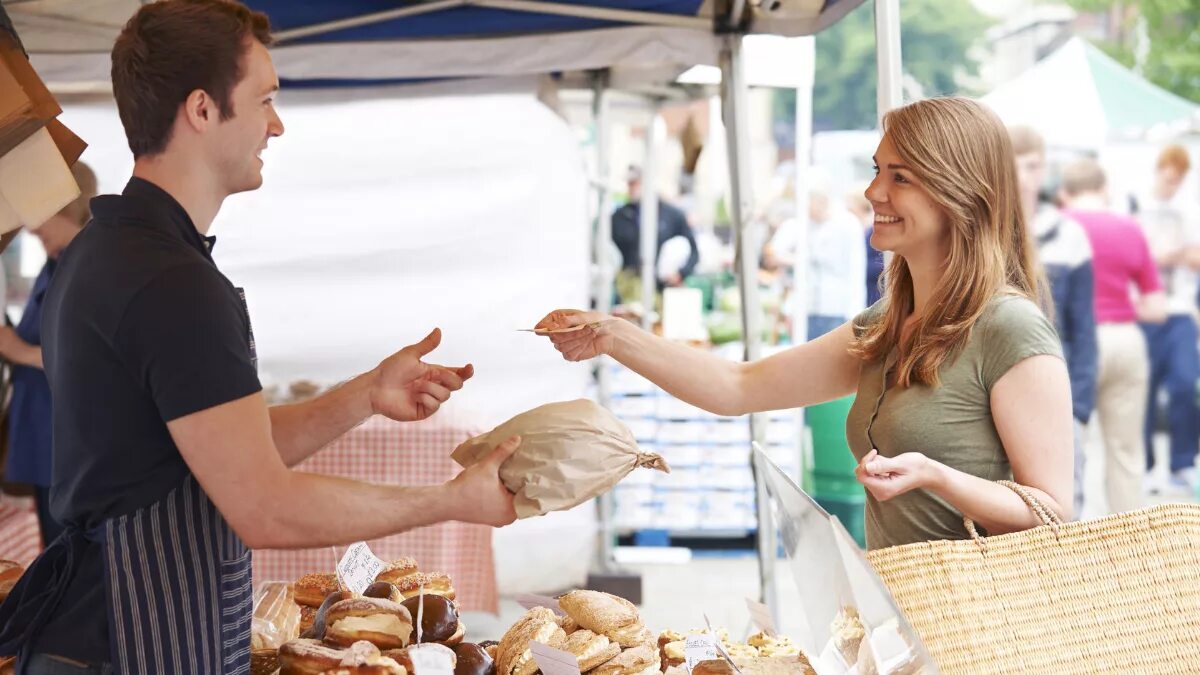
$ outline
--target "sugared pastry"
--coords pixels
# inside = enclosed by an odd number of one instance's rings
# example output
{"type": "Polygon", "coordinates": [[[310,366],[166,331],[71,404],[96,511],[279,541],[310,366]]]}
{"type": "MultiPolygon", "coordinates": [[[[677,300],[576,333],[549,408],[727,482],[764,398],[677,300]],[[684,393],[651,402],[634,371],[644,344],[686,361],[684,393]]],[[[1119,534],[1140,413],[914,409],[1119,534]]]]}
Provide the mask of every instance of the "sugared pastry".
{"type": "Polygon", "coordinates": [[[309,574],[302,577],[293,585],[293,589],[296,603],[314,608],[319,607],[327,596],[331,593],[341,590],[335,574],[309,574]]]}
{"type": "Polygon", "coordinates": [[[495,666],[494,659],[480,645],[471,643],[461,643],[453,648],[457,659],[455,670],[455,675],[495,675],[495,666]]]}
{"type": "Polygon", "coordinates": [[[650,645],[657,646],[655,637],[651,631],[639,621],[635,623],[604,633],[609,639],[618,644],[623,648],[628,648],[646,645],[650,645]]]}
{"type": "Polygon", "coordinates": [[[343,652],[343,657],[338,667],[325,672],[321,675],[407,675],[407,670],[394,660],[381,654],[380,650],[374,645],[364,640],[353,644],[343,652]]]}
{"type": "Polygon", "coordinates": [[[449,577],[440,573],[426,573],[418,572],[402,579],[395,584],[406,599],[419,595],[423,586],[425,595],[439,595],[454,600],[457,595],[449,577]]]}
{"type": "Polygon", "coordinates": [[[403,558],[390,562],[376,577],[376,581],[382,581],[396,584],[401,580],[411,575],[415,574],[419,571],[416,561],[410,558],[403,558]]]}
{"type": "Polygon", "coordinates": [[[662,668],[668,668],[683,665],[686,660],[686,637],[679,640],[667,643],[660,648],[660,657],[662,668]]]}
{"type": "Polygon", "coordinates": [[[644,673],[652,673],[660,670],[660,662],[657,649],[652,645],[644,645],[639,647],[628,649],[591,671],[592,675],[640,675],[644,673]]]}
{"type": "Polygon", "coordinates": [[[753,659],[759,657],[759,651],[755,648],[747,644],[733,643],[724,646],[729,657],[736,661],[740,659],[753,659]]]}
{"type": "Polygon", "coordinates": [[[337,666],[341,663],[344,653],[342,649],[327,645],[318,640],[300,638],[287,642],[280,647],[278,652],[279,656],[280,675],[317,675],[337,666]]]}
{"type": "Polygon", "coordinates": [[[407,609],[414,622],[414,627],[409,642],[417,643],[416,622],[419,615],[421,618],[421,643],[439,643],[450,647],[461,643],[465,634],[465,627],[460,621],[458,611],[453,602],[442,596],[426,594],[404,600],[401,604],[407,609]]]}
{"type": "MultiPolygon", "coordinates": [[[[327,623],[326,624],[328,608],[338,602],[355,597],[353,593],[349,591],[337,591],[327,596],[319,608],[313,611],[313,616],[308,629],[301,633],[301,637],[316,639],[324,639],[327,623]]],[[[311,610],[311,608],[304,607],[302,611],[307,610],[311,610]]]]}
{"type": "Polygon", "coordinates": [[[626,599],[606,593],[587,590],[576,590],[559,597],[560,606],[579,626],[598,634],[607,634],[640,621],[636,607],[626,599]]]}
{"type": "Polygon", "coordinates": [[[558,624],[556,614],[550,609],[543,607],[534,607],[528,611],[504,634],[497,649],[496,668],[498,675],[532,675],[539,669],[530,652],[530,643],[535,641],[560,650],[566,643],[566,634],[558,624]]]}
{"type": "Polygon", "coordinates": [[[616,657],[621,651],[621,647],[605,636],[596,634],[586,629],[579,629],[567,637],[563,650],[574,654],[577,659],[580,672],[586,672],[616,657]]]}
{"type": "Polygon", "coordinates": [[[387,600],[361,597],[340,601],[328,608],[325,618],[325,640],[332,644],[347,646],[361,640],[368,641],[382,649],[402,648],[407,646],[413,628],[411,615],[404,606],[387,600]]]}
{"type": "Polygon", "coordinates": [[[383,581],[376,581],[366,588],[362,594],[365,597],[370,597],[389,600],[399,603],[403,601],[404,597],[393,583],[383,581]]]}
{"type": "Polygon", "coordinates": [[[559,624],[567,635],[570,635],[580,629],[579,624],[568,614],[560,616],[558,620],[559,624]]]}

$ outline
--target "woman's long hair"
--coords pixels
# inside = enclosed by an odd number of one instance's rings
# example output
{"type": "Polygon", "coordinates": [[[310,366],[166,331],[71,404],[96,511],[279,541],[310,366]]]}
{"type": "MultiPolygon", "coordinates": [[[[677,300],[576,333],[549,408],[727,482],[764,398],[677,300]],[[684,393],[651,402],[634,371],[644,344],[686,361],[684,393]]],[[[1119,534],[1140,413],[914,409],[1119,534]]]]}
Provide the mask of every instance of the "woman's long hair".
{"type": "Polygon", "coordinates": [[[1044,285],[1020,203],[1013,150],[1005,126],[991,110],[971,99],[955,97],[921,100],[886,113],[882,127],[902,159],[946,216],[950,227],[950,253],[940,282],[904,345],[900,344],[902,327],[914,308],[913,280],[907,262],[901,255],[894,256],[888,268],[883,311],[878,320],[861,328],[849,351],[867,361],[883,360],[895,347],[901,347],[902,357],[897,366],[896,383],[903,387],[916,383],[937,387],[939,367],[965,345],[972,328],[995,295],[1010,291],[1035,301],[1049,314],[1050,298],[1040,290],[1044,285]]]}

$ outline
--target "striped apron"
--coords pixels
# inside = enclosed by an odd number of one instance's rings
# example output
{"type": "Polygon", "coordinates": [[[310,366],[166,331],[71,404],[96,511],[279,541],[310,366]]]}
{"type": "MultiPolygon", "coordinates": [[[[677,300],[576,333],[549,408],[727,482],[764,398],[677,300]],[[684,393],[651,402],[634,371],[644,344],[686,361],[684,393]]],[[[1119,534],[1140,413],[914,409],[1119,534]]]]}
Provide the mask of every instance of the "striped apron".
{"type": "MultiPolygon", "coordinates": [[[[131,513],[107,520],[89,531],[70,526],[30,566],[0,608],[0,654],[18,654],[17,675],[24,674],[32,646],[63,597],[89,544],[102,546],[110,647],[113,671],[120,675],[247,675],[249,670],[252,587],[251,553],[217,509],[191,472],[165,497],[131,513]]],[[[252,329],[247,334],[252,361],[258,365],[252,329]]],[[[236,289],[245,312],[245,293],[236,289]]]]}

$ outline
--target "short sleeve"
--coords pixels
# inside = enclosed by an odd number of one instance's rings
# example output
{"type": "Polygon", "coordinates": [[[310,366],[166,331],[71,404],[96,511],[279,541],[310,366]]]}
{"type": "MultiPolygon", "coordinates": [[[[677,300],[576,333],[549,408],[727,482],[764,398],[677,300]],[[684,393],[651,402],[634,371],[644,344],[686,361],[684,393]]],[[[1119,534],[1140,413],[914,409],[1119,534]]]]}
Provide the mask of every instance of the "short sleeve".
{"type": "Polygon", "coordinates": [[[1015,365],[1028,358],[1040,355],[1051,355],[1063,358],[1061,341],[1051,322],[1035,303],[1021,296],[1009,296],[995,300],[995,307],[981,321],[981,337],[985,340],[981,350],[982,358],[981,373],[985,387],[989,391],[1015,365]]]}
{"type": "Polygon", "coordinates": [[[251,351],[248,318],[235,292],[216,269],[201,262],[171,268],[161,273],[137,293],[126,309],[114,338],[114,345],[119,355],[147,390],[164,421],[169,421],[246,396],[261,390],[251,351]]]}
{"type": "Polygon", "coordinates": [[[1139,291],[1142,295],[1162,290],[1162,285],[1158,270],[1147,239],[1143,233],[1138,228],[1136,245],[1139,247],[1141,263],[1135,273],[1135,280],[1139,291]]]}

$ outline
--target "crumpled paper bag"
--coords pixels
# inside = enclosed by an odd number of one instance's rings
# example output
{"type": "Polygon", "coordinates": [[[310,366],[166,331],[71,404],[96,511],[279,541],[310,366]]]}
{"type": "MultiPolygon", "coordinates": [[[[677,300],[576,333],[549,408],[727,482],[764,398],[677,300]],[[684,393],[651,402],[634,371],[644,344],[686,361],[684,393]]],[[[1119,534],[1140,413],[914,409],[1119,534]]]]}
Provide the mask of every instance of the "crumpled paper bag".
{"type": "Polygon", "coordinates": [[[452,459],[466,468],[481,460],[499,444],[516,434],[522,438],[519,448],[500,468],[500,478],[507,488],[515,494],[514,505],[519,519],[569,509],[608,491],[637,467],[650,468],[669,473],[668,464],[657,454],[640,452],[632,432],[610,412],[592,401],[580,399],[547,404],[520,414],[488,432],[464,442],[452,454],[452,459]]]}

